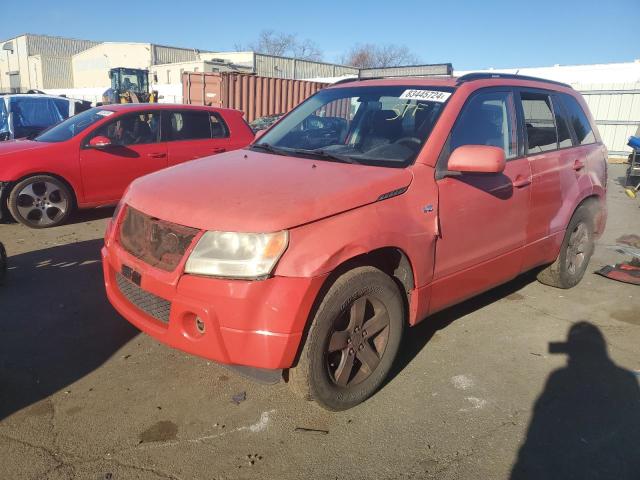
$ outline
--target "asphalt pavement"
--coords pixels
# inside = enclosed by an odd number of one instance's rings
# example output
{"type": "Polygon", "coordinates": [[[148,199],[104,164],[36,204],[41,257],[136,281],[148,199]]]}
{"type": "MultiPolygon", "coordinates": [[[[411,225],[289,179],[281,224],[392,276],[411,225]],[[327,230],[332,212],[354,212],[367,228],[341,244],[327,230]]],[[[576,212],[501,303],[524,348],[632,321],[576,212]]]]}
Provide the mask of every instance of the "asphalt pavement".
{"type": "Polygon", "coordinates": [[[8,249],[10,265],[6,285],[0,288],[0,478],[5,479],[337,479],[640,479],[640,287],[609,280],[591,273],[603,265],[629,259],[609,247],[623,234],[640,233],[640,201],[625,198],[620,182],[624,167],[612,164],[609,182],[609,221],[582,283],[568,291],[538,284],[530,274],[425,320],[409,331],[391,378],[375,396],[355,409],[333,414],[294,396],[285,383],[269,386],[257,384],[222,366],[168,348],[136,330],[116,313],[105,298],[100,262],[101,239],[110,209],[77,214],[70,224],[47,230],[30,230],[16,224],[0,224],[0,239],[8,249]]]}

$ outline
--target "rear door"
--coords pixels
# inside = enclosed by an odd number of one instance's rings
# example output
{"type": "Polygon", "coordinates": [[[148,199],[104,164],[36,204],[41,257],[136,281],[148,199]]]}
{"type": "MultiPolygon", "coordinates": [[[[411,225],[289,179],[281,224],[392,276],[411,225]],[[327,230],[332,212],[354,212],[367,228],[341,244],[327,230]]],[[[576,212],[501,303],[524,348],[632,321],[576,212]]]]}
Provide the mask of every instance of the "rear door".
{"type": "Polygon", "coordinates": [[[160,141],[160,111],[143,111],[122,115],[96,129],[83,140],[80,153],[80,163],[86,203],[113,203],[120,199],[128,185],[135,179],[168,166],[167,159],[167,144],[160,141]],[[105,136],[111,140],[112,145],[101,149],[88,147],[88,141],[95,136],[105,136]]]}
{"type": "Polygon", "coordinates": [[[169,164],[174,165],[187,161],[224,152],[231,149],[230,142],[230,135],[228,125],[218,113],[204,110],[164,110],[163,137],[168,143],[169,164]]]}
{"type": "Polygon", "coordinates": [[[445,171],[448,157],[457,147],[465,145],[488,145],[504,148],[507,160],[505,171],[497,174],[475,174],[465,173],[455,176],[445,176],[438,180],[440,237],[437,241],[431,310],[438,310],[514,277],[520,270],[529,212],[531,172],[527,158],[521,155],[514,91],[509,88],[490,88],[475,92],[466,102],[452,130],[450,137],[438,163],[438,172],[445,171]]]}
{"type": "Polygon", "coordinates": [[[559,242],[578,197],[580,177],[585,174],[585,150],[575,147],[576,142],[575,135],[570,127],[566,112],[558,94],[542,90],[520,89],[519,96],[524,128],[527,152],[532,171],[532,197],[530,218],[527,235],[528,252],[522,269],[526,269],[544,262],[552,260],[557,252],[549,246],[559,242]]]}

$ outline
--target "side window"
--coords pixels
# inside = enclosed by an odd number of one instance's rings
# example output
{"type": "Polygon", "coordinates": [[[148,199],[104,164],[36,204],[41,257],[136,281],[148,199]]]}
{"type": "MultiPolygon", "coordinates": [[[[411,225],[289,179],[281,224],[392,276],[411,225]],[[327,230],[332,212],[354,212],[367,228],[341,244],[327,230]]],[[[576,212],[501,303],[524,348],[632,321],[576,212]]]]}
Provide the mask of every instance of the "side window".
{"type": "Polygon", "coordinates": [[[522,92],[521,97],[522,105],[524,113],[525,129],[529,153],[537,153],[549,151],[557,149],[558,141],[556,129],[551,102],[549,95],[540,93],[522,92]]]}
{"type": "Polygon", "coordinates": [[[553,109],[557,128],[558,142],[558,148],[565,148],[573,146],[573,142],[568,124],[568,121],[566,117],[565,110],[561,104],[558,96],[553,96],[553,109]]]}
{"type": "Polygon", "coordinates": [[[211,121],[209,113],[204,111],[183,111],[179,112],[170,112],[169,117],[169,122],[168,141],[186,140],[210,139],[212,131],[211,126],[211,121]]]}
{"type": "Polygon", "coordinates": [[[226,124],[220,115],[216,113],[210,113],[211,131],[211,138],[224,138],[229,137],[229,132],[228,128],[226,124]]]}
{"type": "Polygon", "coordinates": [[[596,139],[591,126],[582,108],[574,97],[566,94],[562,94],[561,97],[569,118],[569,121],[572,126],[577,138],[578,144],[582,145],[595,143],[596,139]]]}
{"type": "Polygon", "coordinates": [[[157,143],[160,123],[160,112],[150,112],[148,113],[140,113],[125,115],[114,120],[96,130],[92,136],[104,136],[109,138],[113,144],[124,146],[157,143]]]}
{"type": "Polygon", "coordinates": [[[517,157],[517,135],[516,120],[513,96],[512,92],[487,92],[475,94],[464,107],[451,132],[450,145],[451,151],[460,146],[467,145],[485,145],[503,148],[507,159],[517,157]]]}

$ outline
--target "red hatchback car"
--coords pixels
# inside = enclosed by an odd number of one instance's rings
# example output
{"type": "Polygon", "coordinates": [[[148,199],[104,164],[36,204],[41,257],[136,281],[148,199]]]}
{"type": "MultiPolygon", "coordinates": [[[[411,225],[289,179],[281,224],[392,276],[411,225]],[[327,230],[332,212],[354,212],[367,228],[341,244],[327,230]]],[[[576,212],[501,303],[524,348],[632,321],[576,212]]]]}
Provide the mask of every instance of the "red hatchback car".
{"type": "Polygon", "coordinates": [[[244,147],[254,139],[253,133],[242,117],[242,111],[186,105],[154,104],[121,104],[91,109],[67,119],[30,140],[0,142],[0,206],[5,207],[17,221],[34,228],[52,227],[63,223],[74,208],[89,208],[116,204],[131,181],[149,173],[190,160],[244,147]]]}
{"type": "Polygon", "coordinates": [[[603,231],[606,219],[606,150],[581,95],[565,84],[517,76],[477,74],[450,79],[404,78],[346,82],[322,90],[294,109],[246,149],[192,162],[133,181],[107,230],[102,254],[107,295],[118,311],[137,327],[170,346],[220,362],[273,370],[288,369],[289,382],[303,395],[334,411],[349,408],[368,398],[384,381],[401,346],[402,331],[436,312],[507,281],[528,270],[539,268],[538,280],[563,289],[576,285],[584,275],[598,235],[603,231]]]}

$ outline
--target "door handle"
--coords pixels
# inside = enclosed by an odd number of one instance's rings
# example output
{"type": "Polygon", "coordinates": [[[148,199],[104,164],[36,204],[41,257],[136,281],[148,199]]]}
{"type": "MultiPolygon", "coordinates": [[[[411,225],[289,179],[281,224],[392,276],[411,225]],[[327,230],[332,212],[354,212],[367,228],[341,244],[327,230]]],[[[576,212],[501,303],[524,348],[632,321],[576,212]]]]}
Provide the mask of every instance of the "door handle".
{"type": "Polygon", "coordinates": [[[579,160],[575,160],[573,167],[574,171],[578,171],[584,168],[585,167],[585,163],[583,160],[577,159],[579,160]]]}
{"type": "Polygon", "coordinates": [[[222,147],[218,147],[211,150],[211,153],[215,154],[218,153],[222,153],[226,151],[226,148],[222,147]]]}
{"type": "Polygon", "coordinates": [[[167,154],[165,153],[160,152],[156,152],[154,153],[148,153],[147,156],[153,158],[163,158],[167,156],[167,154]]]}
{"type": "Polygon", "coordinates": [[[527,177],[517,177],[513,182],[513,186],[516,188],[522,188],[531,184],[531,179],[527,177]]]}

